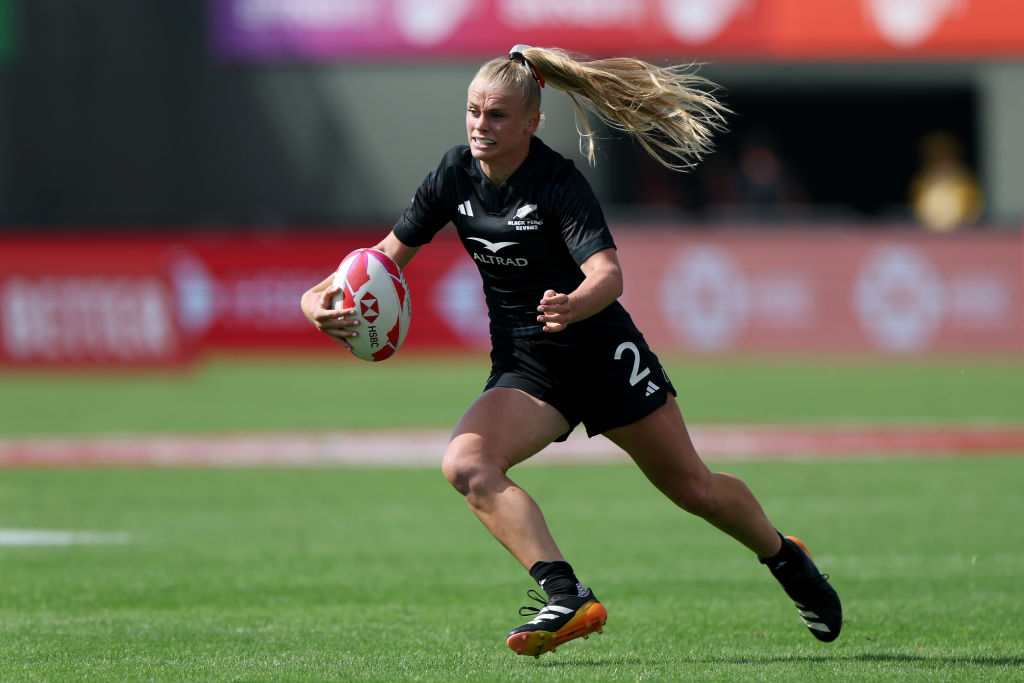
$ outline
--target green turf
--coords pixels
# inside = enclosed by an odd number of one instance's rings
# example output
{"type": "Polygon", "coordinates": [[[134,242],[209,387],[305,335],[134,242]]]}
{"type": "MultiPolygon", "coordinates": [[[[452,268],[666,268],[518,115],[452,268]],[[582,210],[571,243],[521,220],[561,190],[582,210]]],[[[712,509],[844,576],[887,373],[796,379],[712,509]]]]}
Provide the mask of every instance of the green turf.
{"type": "Polygon", "coordinates": [[[1024,459],[729,464],[755,490],[778,526],[802,536],[845,600],[847,622],[837,643],[820,644],[807,633],[785,596],[746,551],[700,521],[677,511],[629,466],[522,467],[514,475],[539,500],[563,549],[610,610],[605,634],[569,644],[538,660],[513,655],[503,644],[530,579],[484,530],[435,469],[120,470],[8,470],[0,478],[0,528],[126,531],[133,541],[116,546],[0,548],[0,680],[577,680],[1021,680],[1023,668],[1021,569],[1024,564],[1024,527],[1019,521],[1024,459]]]}
{"type": "MultiPolygon", "coordinates": [[[[257,430],[317,430],[343,428],[449,427],[482,387],[487,373],[486,359],[478,355],[463,359],[409,354],[378,364],[364,363],[340,354],[317,354],[307,359],[255,358],[223,358],[201,363],[185,374],[165,372],[106,373],[0,372],[0,435],[257,430]]],[[[1024,422],[1024,364],[1019,360],[900,360],[845,362],[818,360],[769,361],[688,359],[666,362],[687,419],[698,422],[747,421],[896,420],[1024,422]]]]}

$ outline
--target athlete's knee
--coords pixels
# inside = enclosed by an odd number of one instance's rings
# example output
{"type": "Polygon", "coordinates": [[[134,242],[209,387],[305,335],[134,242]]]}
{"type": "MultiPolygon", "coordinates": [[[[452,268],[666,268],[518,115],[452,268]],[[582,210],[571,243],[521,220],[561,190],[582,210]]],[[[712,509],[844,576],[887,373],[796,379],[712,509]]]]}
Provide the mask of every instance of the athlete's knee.
{"type": "Polygon", "coordinates": [[[711,477],[700,477],[698,478],[689,478],[676,482],[665,491],[666,495],[678,506],[686,511],[699,517],[707,519],[713,517],[716,513],[716,504],[711,477]]]}
{"type": "Polygon", "coordinates": [[[442,461],[442,470],[446,478],[457,491],[464,496],[480,491],[486,488],[489,483],[504,473],[501,467],[491,461],[477,448],[472,445],[455,439],[449,446],[442,461]]]}

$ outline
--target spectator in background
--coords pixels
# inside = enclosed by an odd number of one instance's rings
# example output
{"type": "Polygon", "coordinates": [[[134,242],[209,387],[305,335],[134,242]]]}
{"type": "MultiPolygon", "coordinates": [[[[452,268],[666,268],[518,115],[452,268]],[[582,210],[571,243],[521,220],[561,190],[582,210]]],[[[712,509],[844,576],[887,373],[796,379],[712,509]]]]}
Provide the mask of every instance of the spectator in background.
{"type": "Polygon", "coordinates": [[[724,217],[745,220],[791,219],[799,215],[810,201],[795,169],[787,162],[772,138],[764,132],[754,132],[747,135],[739,144],[735,160],[719,154],[707,159],[697,173],[703,197],[709,210],[724,217]]]}
{"type": "Polygon", "coordinates": [[[761,215],[780,216],[788,213],[796,207],[807,204],[806,193],[794,170],[784,159],[773,140],[765,133],[752,133],[740,145],[738,163],[739,200],[742,206],[761,215]]]}
{"type": "Polygon", "coordinates": [[[925,135],[919,142],[920,166],[910,183],[910,200],[914,216],[928,229],[937,232],[951,232],[961,227],[976,222],[981,215],[984,203],[982,193],[973,173],[964,161],[962,144],[951,132],[943,130],[934,130],[925,135]]]}

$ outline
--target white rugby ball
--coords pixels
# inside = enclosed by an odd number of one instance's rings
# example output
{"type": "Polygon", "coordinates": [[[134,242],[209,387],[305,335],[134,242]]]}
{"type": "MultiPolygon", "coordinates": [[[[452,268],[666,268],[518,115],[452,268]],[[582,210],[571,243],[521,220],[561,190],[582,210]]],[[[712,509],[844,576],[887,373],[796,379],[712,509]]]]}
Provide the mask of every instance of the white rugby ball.
{"type": "Polygon", "coordinates": [[[400,348],[409,330],[411,315],[411,304],[408,286],[403,274],[395,262],[383,252],[363,247],[352,252],[344,258],[334,275],[333,284],[343,290],[333,297],[332,306],[335,310],[343,308],[354,308],[359,325],[353,328],[359,335],[347,339],[355,355],[364,360],[373,362],[385,360],[391,356],[400,348]]]}

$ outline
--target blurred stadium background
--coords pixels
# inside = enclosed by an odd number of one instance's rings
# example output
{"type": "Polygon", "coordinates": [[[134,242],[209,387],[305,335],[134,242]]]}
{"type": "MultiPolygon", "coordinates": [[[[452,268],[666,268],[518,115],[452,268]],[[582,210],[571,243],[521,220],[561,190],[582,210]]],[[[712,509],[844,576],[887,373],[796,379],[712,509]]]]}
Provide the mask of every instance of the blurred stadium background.
{"type": "MultiPolygon", "coordinates": [[[[594,56],[628,54],[665,62],[696,62],[735,112],[714,153],[689,175],[663,171],[614,131],[601,131],[597,166],[581,161],[568,99],[556,91],[545,91],[545,140],[577,160],[605,205],[628,275],[625,302],[659,354],[693,366],[724,359],[814,359],[814,369],[856,362],[991,364],[1019,373],[1022,355],[1022,222],[1024,218],[1024,10],[1001,0],[662,0],[541,2],[534,0],[225,0],[65,2],[0,0],[0,371],[10,412],[0,418],[0,434],[27,434],[25,391],[71,375],[86,396],[125,368],[160,383],[251,351],[253,372],[313,354],[343,378],[355,362],[308,328],[296,305],[300,292],[332,269],[349,249],[377,241],[403,209],[415,187],[448,146],[463,142],[463,92],[477,65],[519,42],[560,46],[594,56]]],[[[416,315],[403,355],[457,354],[482,367],[487,346],[485,315],[475,269],[452,234],[443,234],[409,268],[416,315]]],[[[138,425],[100,419],[97,432],[134,432],[138,425]]],[[[896,406],[891,419],[912,415],[896,406]]]]}

